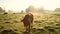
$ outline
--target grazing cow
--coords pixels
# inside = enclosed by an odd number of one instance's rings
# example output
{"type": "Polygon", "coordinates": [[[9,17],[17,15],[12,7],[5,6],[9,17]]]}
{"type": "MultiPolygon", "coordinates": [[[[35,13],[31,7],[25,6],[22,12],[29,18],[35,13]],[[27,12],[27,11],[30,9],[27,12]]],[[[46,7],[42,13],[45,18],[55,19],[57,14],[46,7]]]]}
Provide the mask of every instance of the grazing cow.
{"type": "Polygon", "coordinates": [[[29,14],[26,14],[23,20],[20,21],[23,22],[23,23],[26,28],[26,32],[30,32],[31,25],[33,22],[33,15],[31,13],[27,13],[29,14]]]}

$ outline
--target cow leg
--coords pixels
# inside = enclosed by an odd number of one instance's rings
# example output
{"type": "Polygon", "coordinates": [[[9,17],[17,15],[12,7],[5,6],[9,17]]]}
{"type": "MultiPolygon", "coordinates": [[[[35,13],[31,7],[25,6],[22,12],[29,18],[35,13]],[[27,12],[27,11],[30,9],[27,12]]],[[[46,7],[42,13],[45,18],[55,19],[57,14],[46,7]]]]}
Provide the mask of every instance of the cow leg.
{"type": "Polygon", "coordinates": [[[27,26],[26,28],[26,32],[30,32],[30,26],[27,26]]]}
{"type": "Polygon", "coordinates": [[[28,27],[29,33],[30,31],[30,24],[28,27]]]}
{"type": "Polygon", "coordinates": [[[26,32],[28,32],[27,25],[26,27],[26,32]]]}
{"type": "Polygon", "coordinates": [[[30,29],[32,29],[32,25],[31,24],[30,29]]]}
{"type": "Polygon", "coordinates": [[[33,25],[33,23],[30,24],[30,29],[32,29],[33,25]]]}

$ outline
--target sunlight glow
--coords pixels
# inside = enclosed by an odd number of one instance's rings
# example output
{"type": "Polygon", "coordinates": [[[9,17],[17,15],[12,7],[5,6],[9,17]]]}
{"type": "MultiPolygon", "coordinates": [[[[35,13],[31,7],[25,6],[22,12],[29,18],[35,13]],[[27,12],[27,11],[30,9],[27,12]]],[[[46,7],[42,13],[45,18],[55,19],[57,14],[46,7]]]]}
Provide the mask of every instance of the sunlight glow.
{"type": "Polygon", "coordinates": [[[60,7],[60,0],[0,0],[0,6],[2,7],[6,10],[13,10],[17,11],[24,10],[29,6],[32,5],[36,7],[38,7],[42,6],[47,10],[53,10],[58,7],[59,9],[60,7]]]}

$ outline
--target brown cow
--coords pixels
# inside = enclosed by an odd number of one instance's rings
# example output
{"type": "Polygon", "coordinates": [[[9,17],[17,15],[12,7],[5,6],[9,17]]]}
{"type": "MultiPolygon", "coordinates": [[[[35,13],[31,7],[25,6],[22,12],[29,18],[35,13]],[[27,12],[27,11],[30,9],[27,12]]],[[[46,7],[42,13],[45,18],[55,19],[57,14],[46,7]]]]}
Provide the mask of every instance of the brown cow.
{"type": "Polygon", "coordinates": [[[31,13],[27,13],[29,14],[26,14],[23,20],[21,20],[26,28],[26,32],[30,32],[31,25],[33,22],[33,15],[31,13]]]}

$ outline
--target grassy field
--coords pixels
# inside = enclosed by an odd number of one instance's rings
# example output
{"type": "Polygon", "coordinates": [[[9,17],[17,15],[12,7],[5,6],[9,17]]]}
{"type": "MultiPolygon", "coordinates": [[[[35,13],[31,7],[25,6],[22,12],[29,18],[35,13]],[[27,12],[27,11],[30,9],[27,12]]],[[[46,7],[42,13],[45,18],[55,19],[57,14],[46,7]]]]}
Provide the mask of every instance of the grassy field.
{"type": "MultiPolygon", "coordinates": [[[[34,17],[33,25],[33,29],[31,30],[31,34],[60,34],[60,12],[47,12],[45,13],[33,13],[34,17]]],[[[20,21],[24,18],[25,14],[17,13],[10,13],[6,14],[0,14],[0,34],[5,33],[2,31],[9,30],[10,30],[9,34],[10,33],[14,32],[16,34],[24,34],[22,33],[26,30],[25,29],[22,22],[20,21]]]]}

